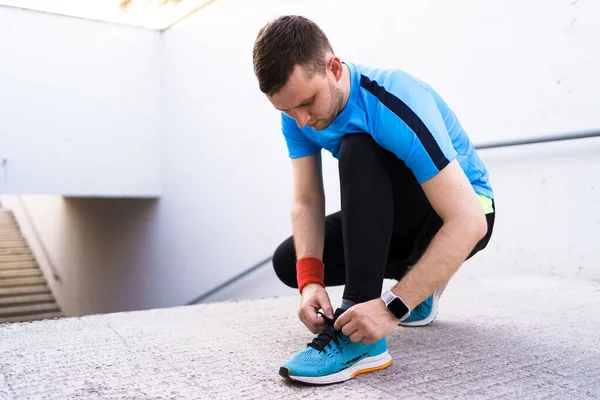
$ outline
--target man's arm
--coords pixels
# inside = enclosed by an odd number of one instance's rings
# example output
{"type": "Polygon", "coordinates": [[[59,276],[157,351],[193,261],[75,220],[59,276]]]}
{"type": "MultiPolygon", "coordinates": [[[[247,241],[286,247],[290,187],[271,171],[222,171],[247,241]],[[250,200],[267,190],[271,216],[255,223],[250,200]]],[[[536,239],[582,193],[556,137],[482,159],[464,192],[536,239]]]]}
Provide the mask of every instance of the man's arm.
{"type": "Polygon", "coordinates": [[[322,259],[324,249],[325,201],[322,176],[321,156],[319,152],[318,154],[292,159],[292,165],[294,186],[293,191],[292,214],[293,233],[297,259],[300,260],[297,266],[297,272],[299,276],[299,284],[306,283],[301,290],[302,295],[298,312],[299,318],[312,333],[320,333],[326,325],[322,318],[318,316],[317,312],[320,308],[329,318],[333,318],[333,311],[330,300],[326,291],[321,285],[324,274],[324,267],[322,259]]]}
{"type": "Polygon", "coordinates": [[[443,220],[443,225],[434,237],[432,241],[420,260],[391,291],[401,297],[411,309],[415,307],[450,279],[480,240],[484,237],[487,231],[487,222],[481,205],[471,185],[456,159],[444,168],[435,176],[422,184],[425,193],[433,208],[443,220]]]}
{"type": "Polygon", "coordinates": [[[322,176],[321,156],[320,153],[292,159],[293,187],[293,197],[291,210],[294,241],[297,258],[313,257],[322,260],[324,241],[324,225],[325,201],[322,176]]]}

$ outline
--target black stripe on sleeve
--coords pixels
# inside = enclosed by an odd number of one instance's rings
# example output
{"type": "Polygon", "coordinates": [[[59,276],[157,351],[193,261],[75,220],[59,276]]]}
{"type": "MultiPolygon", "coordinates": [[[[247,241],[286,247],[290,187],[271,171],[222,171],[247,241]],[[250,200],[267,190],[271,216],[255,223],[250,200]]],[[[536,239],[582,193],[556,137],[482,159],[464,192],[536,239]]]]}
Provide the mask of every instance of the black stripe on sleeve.
{"type": "Polygon", "coordinates": [[[361,86],[377,98],[385,106],[389,109],[405,123],[415,133],[435,165],[439,170],[443,169],[450,162],[442,151],[434,137],[427,127],[413,110],[401,100],[381,86],[375,81],[371,80],[365,76],[361,74],[361,86]]]}

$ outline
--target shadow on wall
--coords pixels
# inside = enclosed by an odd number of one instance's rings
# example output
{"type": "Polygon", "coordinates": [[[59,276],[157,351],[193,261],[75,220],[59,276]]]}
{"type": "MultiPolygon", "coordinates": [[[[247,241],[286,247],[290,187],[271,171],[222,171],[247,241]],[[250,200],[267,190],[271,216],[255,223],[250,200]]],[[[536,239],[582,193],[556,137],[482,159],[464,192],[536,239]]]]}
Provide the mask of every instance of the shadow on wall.
{"type": "Polygon", "coordinates": [[[113,312],[148,308],[152,295],[151,290],[153,271],[156,267],[151,252],[158,199],[125,199],[64,197],[65,217],[69,227],[62,249],[65,259],[62,265],[69,267],[69,277],[77,279],[72,289],[77,300],[69,303],[76,305],[75,314],[86,314],[100,312],[113,312]]]}
{"type": "Polygon", "coordinates": [[[96,244],[95,252],[102,258],[108,256],[102,253],[108,251],[117,253],[121,262],[126,264],[140,262],[144,255],[156,216],[158,199],[94,198],[64,197],[65,216],[72,225],[70,233],[78,235],[83,244],[96,244]]]}

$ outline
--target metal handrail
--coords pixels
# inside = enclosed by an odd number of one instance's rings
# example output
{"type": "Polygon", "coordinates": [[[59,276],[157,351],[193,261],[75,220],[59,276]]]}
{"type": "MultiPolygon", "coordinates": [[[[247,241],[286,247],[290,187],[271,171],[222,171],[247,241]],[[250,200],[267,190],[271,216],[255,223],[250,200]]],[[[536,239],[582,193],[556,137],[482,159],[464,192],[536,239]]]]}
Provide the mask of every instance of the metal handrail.
{"type": "Polygon", "coordinates": [[[244,277],[251,273],[270,262],[272,259],[272,257],[268,257],[255,265],[235,276],[218,286],[212,289],[206,293],[200,296],[185,305],[191,305],[196,304],[211,296],[215,293],[234,283],[244,277]]]}
{"type": "MultiPolygon", "coordinates": [[[[515,140],[488,143],[474,146],[478,150],[491,149],[524,145],[536,144],[561,141],[598,137],[600,137],[600,130],[591,130],[589,131],[582,131],[569,134],[560,134],[515,140]]],[[[270,262],[272,257],[266,259],[237,275],[187,304],[188,305],[196,304],[211,296],[215,293],[225,288],[270,262]]]]}
{"type": "Polygon", "coordinates": [[[552,142],[587,138],[600,137],[600,130],[592,130],[588,131],[583,131],[567,134],[562,134],[550,135],[542,137],[537,137],[522,139],[488,143],[474,146],[477,150],[498,148],[505,147],[510,147],[522,145],[536,144],[552,142]]]}

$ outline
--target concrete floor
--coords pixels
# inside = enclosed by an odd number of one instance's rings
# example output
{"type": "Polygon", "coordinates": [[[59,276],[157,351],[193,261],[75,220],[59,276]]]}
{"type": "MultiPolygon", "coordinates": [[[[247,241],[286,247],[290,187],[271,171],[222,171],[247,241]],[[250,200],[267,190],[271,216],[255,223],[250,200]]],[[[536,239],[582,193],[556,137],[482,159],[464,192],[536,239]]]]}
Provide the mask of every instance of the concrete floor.
{"type": "MultiPolygon", "coordinates": [[[[278,367],[311,340],[312,336],[296,318],[298,295],[265,299],[221,302],[165,309],[100,315],[20,324],[0,325],[0,399],[123,399],[199,399],[293,399],[298,398],[339,399],[498,399],[600,399],[600,283],[547,276],[507,274],[482,277],[461,276],[452,280],[442,298],[440,315],[432,325],[424,328],[398,328],[387,340],[394,362],[387,370],[361,375],[345,383],[323,387],[313,387],[287,383],[278,374],[278,367]]],[[[334,306],[339,304],[340,288],[333,288],[330,293],[334,306]]]]}

